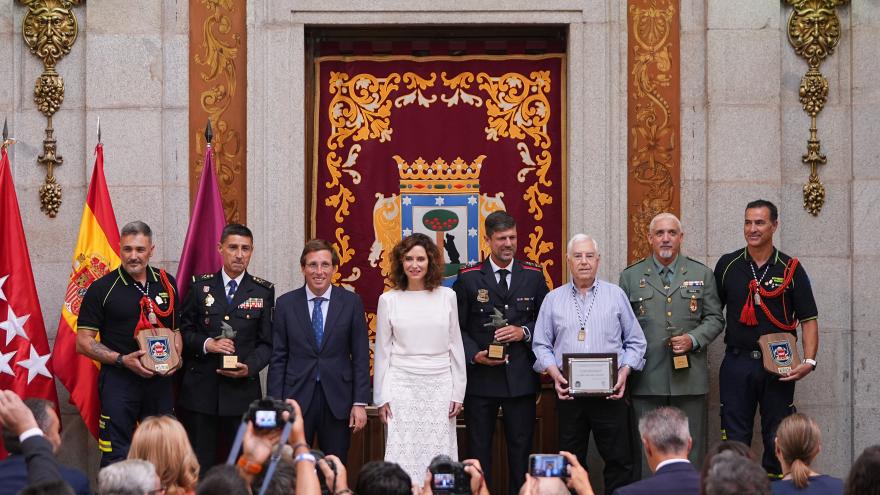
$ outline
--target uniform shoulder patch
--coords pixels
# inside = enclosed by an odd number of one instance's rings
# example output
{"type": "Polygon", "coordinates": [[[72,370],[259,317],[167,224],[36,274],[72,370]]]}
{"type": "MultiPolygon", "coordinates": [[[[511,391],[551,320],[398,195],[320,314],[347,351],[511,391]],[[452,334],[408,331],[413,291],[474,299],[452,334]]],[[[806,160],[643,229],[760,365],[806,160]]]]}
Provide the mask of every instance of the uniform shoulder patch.
{"type": "Polygon", "coordinates": [[[251,276],[252,280],[259,285],[260,285],[268,289],[272,289],[274,286],[274,284],[270,282],[255,276],[251,276]]]}
{"type": "Polygon", "coordinates": [[[538,271],[543,272],[543,268],[539,265],[535,263],[528,261],[519,261],[523,268],[538,271]]]}
{"type": "Polygon", "coordinates": [[[479,270],[483,262],[470,262],[466,264],[462,264],[459,269],[459,273],[463,273],[472,271],[479,270]]]}
{"type": "Polygon", "coordinates": [[[204,281],[210,280],[214,278],[215,274],[216,273],[205,273],[207,274],[195,275],[193,277],[193,282],[204,281]]]}
{"type": "Polygon", "coordinates": [[[630,268],[642,262],[648,258],[642,258],[637,260],[626,267],[623,269],[625,270],[630,268]]]}

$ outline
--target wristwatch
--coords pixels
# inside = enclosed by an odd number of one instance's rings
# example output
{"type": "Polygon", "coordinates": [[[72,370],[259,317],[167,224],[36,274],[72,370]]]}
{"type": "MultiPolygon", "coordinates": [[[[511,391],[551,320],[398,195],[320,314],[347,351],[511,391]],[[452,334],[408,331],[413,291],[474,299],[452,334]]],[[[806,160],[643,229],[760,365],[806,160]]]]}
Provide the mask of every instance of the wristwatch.
{"type": "Polygon", "coordinates": [[[118,355],[115,361],[115,365],[120,368],[124,367],[123,360],[123,355],[122,353],[118,353],[118,355]]]}
{"type": "Polygon", "coordinates": [[[813,370],[815,370],[817,366],[817,364],[816,360],[812,359],[804,359],[804,361],[803,362],[812,366],[813,370]]]}

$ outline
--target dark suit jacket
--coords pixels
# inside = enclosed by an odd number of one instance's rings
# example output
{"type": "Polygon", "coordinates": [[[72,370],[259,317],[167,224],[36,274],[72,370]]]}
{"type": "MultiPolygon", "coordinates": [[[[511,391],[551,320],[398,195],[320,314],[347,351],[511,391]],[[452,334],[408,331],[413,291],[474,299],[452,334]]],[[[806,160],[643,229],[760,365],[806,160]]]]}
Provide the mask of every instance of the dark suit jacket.
{"type": "Polygon", "coordinates": [[[221,272],[195,277],[185,301],[181,319],[181,330],[184,342],[184,374],[179,403],[184,408],[201,413],[231,416],[244,414],[251,402],[262,397],[259,372],[268,365],[272,350],[271,319],[274,306],[274,288],[272,284],[245,273],[231,303],[227,303],[221,272]],[[212,353],[207,354],[203,352],[205,340],[221,335],[221,324],[224,320],[237,331],[234,343],[238,360],[248,366],[248,378],[229,378],[215,373],[221,363],[221,355],[212,353]]]}
{"type": "Polygon", "coordinates": [[[483,263],[460,271],[453,287],[456,295],[465,356],[468,366],[467,394],[491,397],[517,397],[538,392],[539,378],[532,368],[535,358],[531,350],[531,342],[522,341],[512,343],[508,346],[509,364],[504,366],[486,366],[473,363],[474,356],[479,352],[486,349],[493,340],[495,328],[483,326],[489,321],[494,308],[498,308],[505,316],[509,324],[528,327],[533,333],[539,309],[548,290],[541,268],[514,259],[509,289],[505,297],[500,293],[490,261],[486,259],[483,263]]]}
{"type": "Polygon", "coordinates": [[[370,374],[368,330],[365,319],[363,303],[358,295],[335,285],[331,291],[322,344],[319,349],[313,330],[304,287],[284,294],[277,301],[273,329],[273,352],[268,374],[267,393],[274,398],[294,398],[305,412],[309,407],[318,375],[327,401],[334,416],[338,419],[347,419],[354,402],[366,404],[370,402],[370,374]]]}
{"type": "MultiPolygon", "coordinates": [[[[0,462],[0,495],[15,495],[22,489],[29,484],[27,467],[24,456],[20,455],[13,455],[0,462]]],[[[60,475],[73,489],[77,495],[91,495],[91,491],[86,476],[80,471],[62,466],[59,466],[60,475]]]]}
{"type": "Polygon", "coordinates": [[[678,462],[666,465],[655,472],[653,477],[616,489],[613,495],[700,495],[700,473],[688,462],[678,462]]]}

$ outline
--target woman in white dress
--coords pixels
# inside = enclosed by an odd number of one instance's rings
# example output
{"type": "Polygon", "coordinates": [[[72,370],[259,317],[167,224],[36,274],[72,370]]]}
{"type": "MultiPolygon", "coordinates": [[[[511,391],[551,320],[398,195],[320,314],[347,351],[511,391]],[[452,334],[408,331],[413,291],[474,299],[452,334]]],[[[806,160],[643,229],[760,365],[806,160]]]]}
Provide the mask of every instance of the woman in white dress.
{"type": "Polygon", "coordinates": [[[381,419],[387,426],[385,460],[398,463],[409,475],[414,485],[421,485],[430,462],[437,454],[445,454],[457,461],[456,416],[460,413],[466,389],[466,368],[461,334],[458,322],[456,296],[452,290],[442,285],[441,253],[429,237],[423,234],[415,233],[399,242],[392,252],[392,277],[396,288],[381,295],[378,304],[374,365],[374,401],[381,419]]]}

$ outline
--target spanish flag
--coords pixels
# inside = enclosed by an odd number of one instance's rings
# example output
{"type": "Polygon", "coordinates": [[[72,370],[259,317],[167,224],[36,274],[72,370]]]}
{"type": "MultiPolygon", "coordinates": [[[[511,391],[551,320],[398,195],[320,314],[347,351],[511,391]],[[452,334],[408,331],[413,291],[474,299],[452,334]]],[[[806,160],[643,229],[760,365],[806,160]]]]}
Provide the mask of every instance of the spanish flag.
{"type": "Polygon", "coordinates": [[[100,407],[97,383],[100,364],[76,352],[77,319],[83,297],[91,283],[120,265],[120,237],[103,169],[103,149],[100,143],[96,147],[96,161],[81,222],[78,240],[73,254],[72,268],[57,333],[53,357],[55,365],[56,375],[70,392],[71,401],[78,409],[88,429],[94,437],[98,439],[98,426],[100,407]]]}

